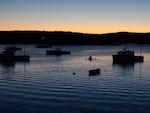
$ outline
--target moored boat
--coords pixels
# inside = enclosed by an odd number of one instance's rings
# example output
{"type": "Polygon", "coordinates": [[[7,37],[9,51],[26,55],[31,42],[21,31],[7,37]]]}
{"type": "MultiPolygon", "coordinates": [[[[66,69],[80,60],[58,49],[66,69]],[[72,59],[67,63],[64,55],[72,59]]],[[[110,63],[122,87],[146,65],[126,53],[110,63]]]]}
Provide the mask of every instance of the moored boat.
{"type": "Polygon", "coordinates": [[[21,61],[29,61],[30,60],[30,56],[26,55],[15,55],[15,54],[14,50],[8,49],[4,50],[0,55],[0,62],[8,62],[21,61]]]}
{"type": "Polygon", "coordinates": [[[40,44],[35,47],[37,48],[51,48],[52,46],[53,45],[44,44],[40,44]]]}
{"type": "Polygon", "coordinates": [[[89,70],[89,76],[98,75],[100,74],[101,69],[91,69],[93,70],[89,70]]]}
{"type": "Polygon", "coordinates": [[[15,46],[9,46],[11,47],[8,46],[4,49],[9,50],[11,50],[16,51],[21,50],[23,49],[15,46]]]}
{"type": "Polygon", "coordinates": [[[46,53],[48,55],[60,55],[67,54],[71,54],[71,52],[70,51],[66,51],[59,49],[55,49],[57,50],[47,50],[46,53]]]}
{"type": "Polygon", "coordinates": [[[124,49],[123,51],[119,51],[118,54],[112,55],[113,59],[113,63],[120,63],[118,64],[125,63],[129,63],[142,62],[144,61],[144,56],[139,55],[141,56],[135,56],[134,51],[132,51],[124,49]]]}

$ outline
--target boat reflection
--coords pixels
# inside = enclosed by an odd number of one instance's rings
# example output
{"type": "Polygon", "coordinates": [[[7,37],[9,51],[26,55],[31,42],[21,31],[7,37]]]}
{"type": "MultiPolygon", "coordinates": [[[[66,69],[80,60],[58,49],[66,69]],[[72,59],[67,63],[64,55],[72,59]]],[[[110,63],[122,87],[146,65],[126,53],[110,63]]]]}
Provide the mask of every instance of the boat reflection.
{"type": "Polygon", "coordinates": [[[0,62],[0,79],[3,79],[9,81],[9,80],[13,80],[18,78],[22,78],[22,79],[26,78],[26,67],[29,62],[0,62]]]}
{"type": "Polygon", "coordinates": [[[114,71],[115,75],[124,76],[129,76],[134,74],[134,68],[135,64],[134,63],[130,64],[132,63],[128,64],[113,64],[112,67],[114,71]]]}
{"type": "Polygon", "coordinates": [[[15,62],[0,62],[1,66],[4,68],[10,68],[8,67],[12,68],[13,67],[14,69],[15,65],[15,62]]]}

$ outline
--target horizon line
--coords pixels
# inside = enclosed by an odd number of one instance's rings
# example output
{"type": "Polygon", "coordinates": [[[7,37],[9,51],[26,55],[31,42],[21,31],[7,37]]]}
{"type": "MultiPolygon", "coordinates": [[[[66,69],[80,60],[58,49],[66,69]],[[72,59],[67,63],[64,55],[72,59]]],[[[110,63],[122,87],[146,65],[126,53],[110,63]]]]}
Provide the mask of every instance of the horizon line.
{"type": "Polygon", "coordinates": [[[150,33],[150,32],[136,32],[122,31],[111,32],[99,33],[90,33],[84,32],[74,31],[70,31],[56,30],[50,30],[52,31],[48,30],[0,30],[0,32],[4,32],[2,31],[7,32],[11,32],[15,31],[22,32],[20,31],[28,32],[26,31],[33,32],[31,31],[42,32],[66,32],[75,33],[88,34],[104,34],[117,33],[150,33]]]}

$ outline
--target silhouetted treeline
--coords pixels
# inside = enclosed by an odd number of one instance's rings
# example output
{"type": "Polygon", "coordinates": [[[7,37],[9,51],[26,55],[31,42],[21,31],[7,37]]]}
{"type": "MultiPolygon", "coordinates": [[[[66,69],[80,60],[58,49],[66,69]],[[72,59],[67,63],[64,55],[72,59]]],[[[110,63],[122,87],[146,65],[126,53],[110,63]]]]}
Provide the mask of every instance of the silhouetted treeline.
{"type": "Polygon", "coordinates": [[[3,44],[13,43],[18,44],[39,44],[43,43],[55,45],[94,45],[113,45],[125,43],[139,43],[150,44],[150,33],[136,33],[120,32],[116,33],[100,34],[88,34],[72,32],[63,32],[59,31],[55,32],[35,31],[0,31],[0,43],[3,44]]]}

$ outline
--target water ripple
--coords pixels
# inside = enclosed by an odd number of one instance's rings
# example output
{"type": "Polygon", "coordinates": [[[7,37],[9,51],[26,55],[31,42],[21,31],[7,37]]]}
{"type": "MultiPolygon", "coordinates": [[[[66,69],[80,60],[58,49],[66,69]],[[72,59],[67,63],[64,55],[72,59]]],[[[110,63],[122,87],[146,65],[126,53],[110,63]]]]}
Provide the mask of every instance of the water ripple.
{"type": "Polygon", "coordinates": [[[93,50],[86,46],[82,48],[76,47],[72,47],[75,53],[71,56],[59,56],[61,57],[43,55],[44,52],[40,48],[39,53],[33,46],[29,46],[28,51],[30,53],[32,53],[32,58],[29,64],[20,63],[16,63],[14,67],[5,67],[0,65],[0,112],[5,113],[70,113],[100,113],[98,112],[107,113],[138,113],[140,112],[145,113],[149,113],[150,103],[149,105],[150,97],[150,91],[149,87],[150,85],[149,66],[150,62],[148,53],[147,55],[146,63],[141,64],[136,64],[133,66],[128,66],[126,67],[118,65],[112,65],[112,60],[110,56],[111,51],[116,51],[114,50],[119,47],[110,46],[112,47],[107,47],[94,46],[93,50]],[[96,76],[88,77],[88,70],[91,69],[96,68],[99,67],[102,69],[100,75],[96,76]],[[89,62],[87,59],[90,53],[93,52],[94,58],[93,62],[89,62]],[[104,47],[106,53],[104,56],[103,51],[104,47]],[[141,65],[142,70],[138,70],[141,65]],[[71,74],[75,71],[75,75],[71,74]]]}

